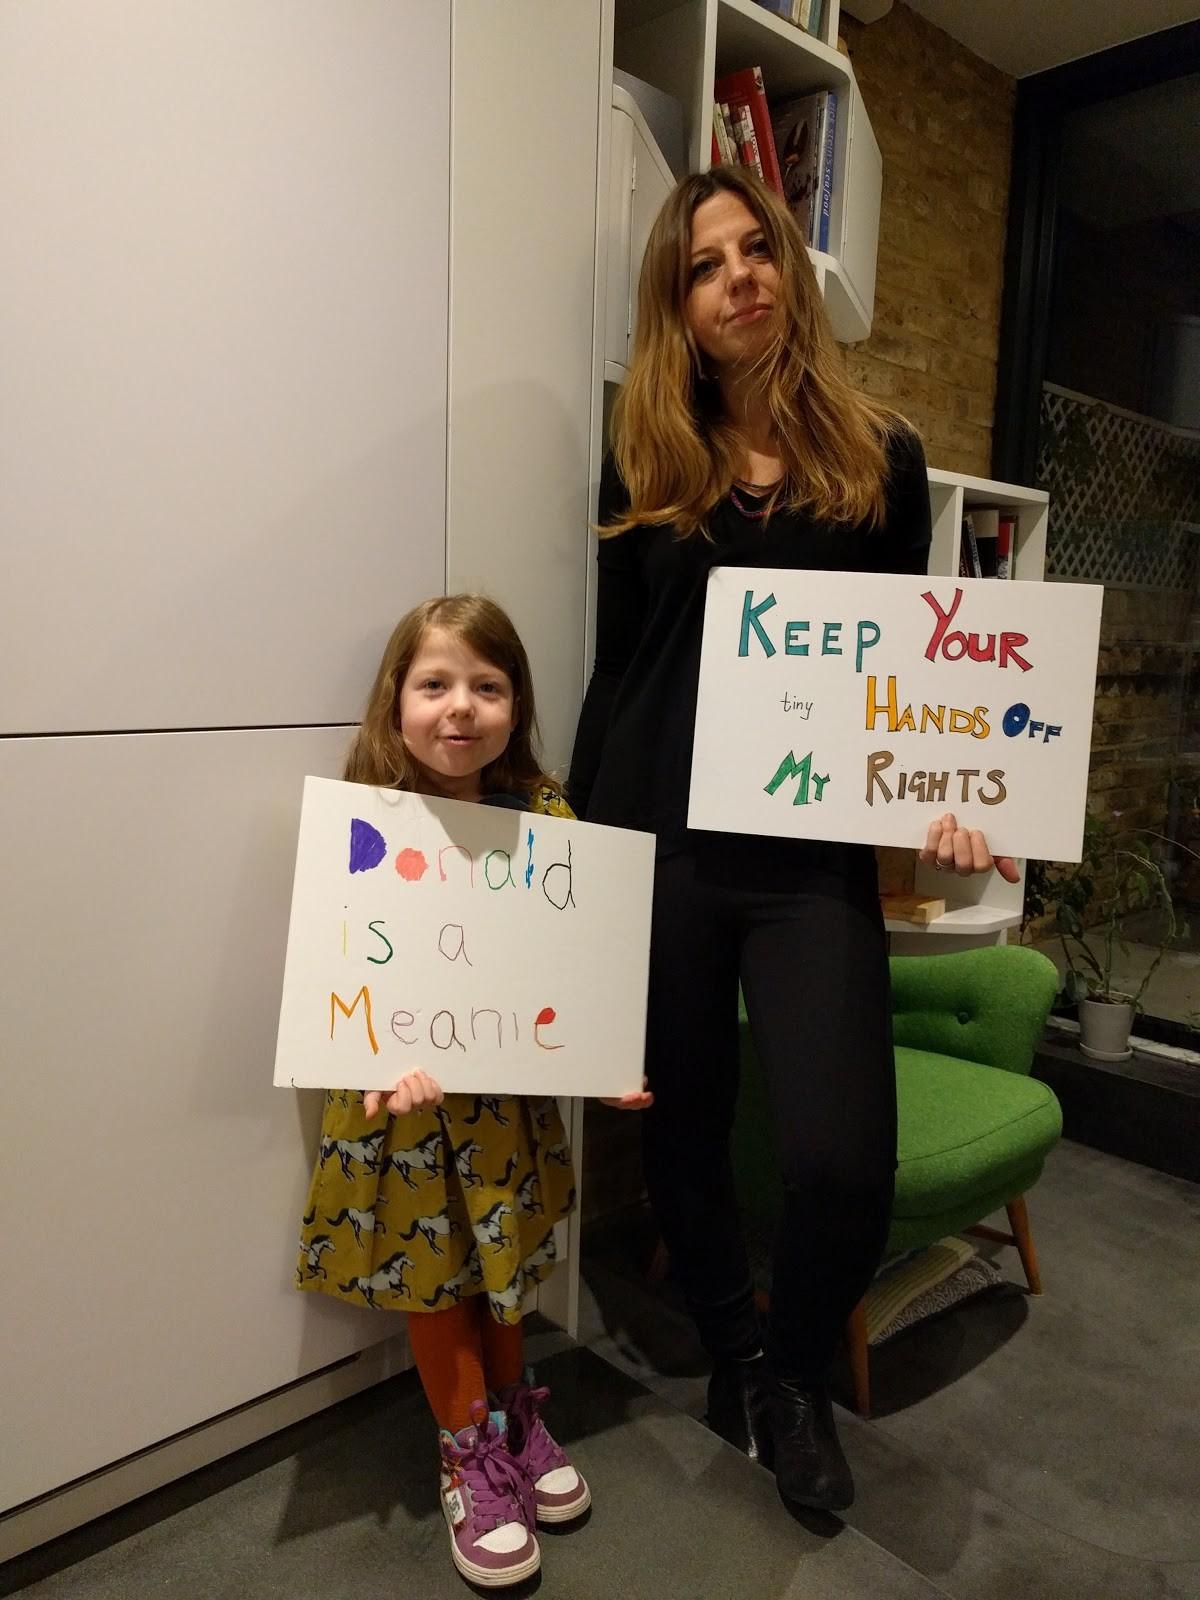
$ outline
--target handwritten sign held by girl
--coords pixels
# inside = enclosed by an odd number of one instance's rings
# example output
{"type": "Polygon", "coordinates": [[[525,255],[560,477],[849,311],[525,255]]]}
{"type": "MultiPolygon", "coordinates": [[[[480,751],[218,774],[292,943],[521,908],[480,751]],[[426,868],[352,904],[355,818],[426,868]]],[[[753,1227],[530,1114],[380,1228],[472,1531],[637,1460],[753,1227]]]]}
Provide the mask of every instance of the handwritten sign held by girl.
{"type": "Polygon", "coordinates": [[[388,1088],[414,1067],[430,1071],[447,1092],[617,1096],[642,1087],[653,846],[651,836],[556,818],[311,777],[305,783],[274,1078],[275,1084],[356,1089],[388,1088]]]}

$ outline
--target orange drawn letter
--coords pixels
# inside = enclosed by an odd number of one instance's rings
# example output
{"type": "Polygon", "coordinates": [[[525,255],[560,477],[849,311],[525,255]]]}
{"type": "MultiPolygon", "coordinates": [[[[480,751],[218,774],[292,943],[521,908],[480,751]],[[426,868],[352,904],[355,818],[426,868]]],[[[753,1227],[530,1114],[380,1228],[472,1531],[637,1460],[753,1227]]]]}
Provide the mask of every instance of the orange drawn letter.
{"type": "Polygon", "coordinates": [[[364,984],[349,1006],[336,993],[331,991],[330,1004],[330,1038],[334,1038],[334,1032],[336,1015],[335,1008],[340,1009],[346,1018],[350,1019],[361,1001],[364,1006],[364,1014],[368,1038],[373,1054],[379,1054],[379,1048],[372,1022],[371,1000],[367,986],[364,984]]]}

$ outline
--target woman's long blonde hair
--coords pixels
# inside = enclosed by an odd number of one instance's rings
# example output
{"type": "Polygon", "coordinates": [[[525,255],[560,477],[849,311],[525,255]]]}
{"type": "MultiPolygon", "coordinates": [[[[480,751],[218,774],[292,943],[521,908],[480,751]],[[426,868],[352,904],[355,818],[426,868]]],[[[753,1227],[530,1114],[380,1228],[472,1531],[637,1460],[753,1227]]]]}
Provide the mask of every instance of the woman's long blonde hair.
{"type": "Polygon", "coordinates": [[[513,687],[516,722],[505,751],[479,774],[483,792],[513,791],[532,795],[540,786],[561,794],[561,785],[542,770],[532,678],[525,649],[510,618],[494,601],[475,593],[430,598],[407,613],[396,626],[384,650],[359,730],[346,757],[344,780],[411,791],[417,788],[421,771],[403,741],[399,724],[399,697],[405,678],[429,628],[441,628],[507,676],[513,687]]]}
{"type": "Polygon", "coordinates": [[[614,459],[630,498],[629,510],[600,531],[611,535],[636,525],[674,525],[681,536],[704,530],[707,514],[728,493],[742,466],[744,443],[722,412],[720,393],[686,324],[685,307],[690,292],[693,213],[707,200],[725,192],[742,200],[759,222],[780,277],[771,338],[757,364],[787,475],[778,502],[827,522],[877,525],[884,513],[888,437],[908,426],[897,413],[855,390],[846,377],[802,236],[785,204],[744,167],[722,166],[681,179],[666,201],[651,231],[640,274],[636,339],[629,374],[613,410],[614,459]]]}

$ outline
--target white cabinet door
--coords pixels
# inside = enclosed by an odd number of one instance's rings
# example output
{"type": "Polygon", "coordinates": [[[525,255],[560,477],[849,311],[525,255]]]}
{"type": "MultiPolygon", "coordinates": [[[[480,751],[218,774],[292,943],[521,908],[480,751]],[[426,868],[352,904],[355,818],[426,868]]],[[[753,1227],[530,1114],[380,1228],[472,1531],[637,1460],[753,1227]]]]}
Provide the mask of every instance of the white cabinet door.
{"type": "Polygon", "coordinates": [[[398,1321],[293,1290],[297,1238],[321,1110],[321,1094],[273,1089],[271,1075],[303,775],[337,775],[350,729],[0,740],[0,962],[6,999],[0,1018],[0,1083],[4,1152],[0,1167],[0,1347],[4,1352],[0,1512],[253,1399],[400,1330],[398,1321]]]}
{"type": "Polygon", "coordinates": [[[437,0],[8,0],[0,9],[0,520],[5,546],[0,602],[0,733],[316,724],[356,719],[386,632],[405,608],[444,586],[444,544],[451,6],[437,0]]]}

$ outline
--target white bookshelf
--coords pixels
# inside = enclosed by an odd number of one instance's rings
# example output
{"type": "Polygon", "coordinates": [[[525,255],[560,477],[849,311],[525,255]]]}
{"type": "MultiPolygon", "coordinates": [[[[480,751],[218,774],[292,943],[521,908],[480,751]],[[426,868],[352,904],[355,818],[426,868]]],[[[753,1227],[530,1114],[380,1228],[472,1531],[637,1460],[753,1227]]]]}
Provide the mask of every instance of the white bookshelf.
{"type": "Polygon", "coordinates": [[[614,65],[676,98],[683,105],[688,168],[704,172],[710,165],[713,87],[719,76],[747,67],[760,66],[769,100],[775,102],[819,90],[835,92],[838,103],[828,252],[809,251],[836,337],[845,344],[868,338],[872,322],[883,162],[850,61],[836,49],[838,2],[828,0],[820,39],[792,26],[750,0],[618,0],[614,9],[614,65]]]}
{"type": "Polygon", "coordinates": [[[928,472],[933,523],[933,535],[929,573],[950,576],[958,571],[963,515],[974,508],[995,508],[1016,513],[1016,528],[1010,578],[1022,581],[1042,581],[1044,576],[1048,514],[1047,492],[930,468],[928,472]]]}
{"type": "MultiPolygon", "coordinates": [[[[1016,523],[1010,581],[1039,582],[1044,578],[1049,495],[1044,491],[930,468],[928,473],[932,516],[932,539],[928,570],[931,575],[949,576],[958,573],[963,515],[973,508],[994,508],[1015,513],[1016,523]]],[[[917,894],[947,901],[944,915],[925,926],[887,919],[893,954],[923,953],[1006,942],[1008,930],[1020,924],[1024,895],[1024,863],[1020,882],[1010,885],[994,873],[966,878],[928,868],[916,862],[914,889],[917,894]]]]}

